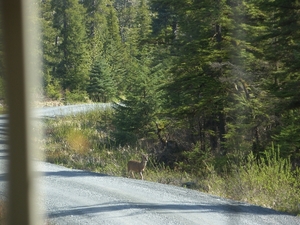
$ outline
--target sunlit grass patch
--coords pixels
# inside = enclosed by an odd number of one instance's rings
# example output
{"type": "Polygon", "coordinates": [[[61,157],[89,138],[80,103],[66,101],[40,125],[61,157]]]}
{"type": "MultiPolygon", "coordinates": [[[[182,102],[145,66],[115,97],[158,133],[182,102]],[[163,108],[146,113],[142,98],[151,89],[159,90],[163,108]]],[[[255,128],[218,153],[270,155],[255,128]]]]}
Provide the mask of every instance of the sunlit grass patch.
{"type": "Polygon", "coordinates": [[[66,143],[69,145],[70,149],[74,151],[82,154],[86,154],[90,149],[90,144],[87,135],[85,135],[83,131],[74,129],[69,132],[66,137],[66,143]]]}

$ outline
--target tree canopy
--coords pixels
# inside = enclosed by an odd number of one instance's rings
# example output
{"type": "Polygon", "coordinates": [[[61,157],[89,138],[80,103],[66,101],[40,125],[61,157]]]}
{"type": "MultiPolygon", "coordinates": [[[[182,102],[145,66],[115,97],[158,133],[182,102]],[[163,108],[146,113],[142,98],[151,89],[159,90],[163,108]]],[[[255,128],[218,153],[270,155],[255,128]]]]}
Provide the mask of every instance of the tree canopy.
{"type": "Polygon", "coordinates": [[[40,1],[41,9],[42,38],[45,86],[49,97],[60,97],[66,93],[87,93],[92,101],[116,101],[114,122],[116,138],[122,144],[129,143],[138,139],[157,136],[162,142],[174,141],[182,152],[191,151],[196,144],[203,152],[209,152],[217,157],[242,159],[251,152],[258,156],[273,144],[281,146],[283,157],[291,157],[295,166],[300,160],[300,144],[299,111],[300,107],[299,44],[300,5],[299,1],[223,0],[218,1],[160,0],[127,0],[123,1],[115,0],[46,0],[40,1]],[[55,90],[61,94],[55,95],[55,90]]]}

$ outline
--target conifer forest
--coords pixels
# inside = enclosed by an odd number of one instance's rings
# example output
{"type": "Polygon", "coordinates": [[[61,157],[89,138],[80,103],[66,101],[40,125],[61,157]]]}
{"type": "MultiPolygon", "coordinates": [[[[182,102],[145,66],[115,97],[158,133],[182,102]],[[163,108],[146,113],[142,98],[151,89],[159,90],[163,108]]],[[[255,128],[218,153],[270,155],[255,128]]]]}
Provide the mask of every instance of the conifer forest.
{"type": "Polygon", "coordinates": [[[204,166],[203,162],[209,158],[213,158],[217,169],[222,170],[228,162],[233,162],[237,165],[242,164],[250,153],[257,158],[263,157],[265,152],[273,148],[280,150],[280,157],[291,160],[293,168],[300,167],[300,2],[295,0],[288,1],[278,0],[119,0],[40,0],[40,6],[41,42],[42,50],[40,54],[43,62],[42,73],[45,95],[51,99],[71,99],[75,101],[115,102],[111,128],[115,143],[119,145],[128,145],[140,141],[157,143],[165,152],[161,160],[173,169],[180,162],[186,162],[190,165],[204,166]]]}

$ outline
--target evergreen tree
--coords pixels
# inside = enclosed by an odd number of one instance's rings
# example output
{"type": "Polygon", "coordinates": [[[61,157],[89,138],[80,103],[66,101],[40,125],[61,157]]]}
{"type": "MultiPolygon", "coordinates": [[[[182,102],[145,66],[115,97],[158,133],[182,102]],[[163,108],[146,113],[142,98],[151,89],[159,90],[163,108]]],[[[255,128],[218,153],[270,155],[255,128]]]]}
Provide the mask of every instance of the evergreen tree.
{"type": "Polygon", "coordinates": [[[214,36],[217,39],[214,47],[217,51],[219,60],[215,60],[213,68],[223,74],[219,79],[228,90],[223,111],[225,118],[226,131],[223,135],[226,140],[223,145],[232,153],[241,158],[252,151],[257,155],[263,150],[266,144],[266,139],[267,133],[263,132],[269,123],[267,115],[268,104],[264,105],[266,98],[266,94],[258,83],[261,82],[257,72],[257,70],[263,62],[255,59],[255,54],[258,46],[252,45],[256,32],[254,32],[252,25],[258,26],[259,18],[257,16],[259,12],[246,1],[234,1],[224,2],[219,16],[220,20],[220,27],[215,26],[216,32],[214,36]],[[218,41],[219,32],[222,40],[218,41]]]}
{"type": "Polygon", "coordinates": [[[96,60],[103,52],[104,50],[103,49],[106,42],[107,42],[108,36],[107,18],[109,14],[109,7],[110,1],[108,0],[97,0],[91,1],[87,0],[89,1],[83,1],[83,5],[85,6],[86,10],[86,22],[88,42],[89,45],[88,50],[90,57],[92,60],[92,62],[96,60]]]}
{"type": "Polygon", "coordinates": [[[108,5],[107,24],[108,30],[107,37],[106,41],[104,45],[104,52],[103,56],[104,56],[107,62],[111,67],[111,75],[115,81],[119,95],[122,95],[126,85],[124,81],[126,77],[127,73],[127,69],[130,65],[127,52],[126,52],[124,44],[121,40],[121,36],[120,29],[121,29],[117,15],[117,11],[113,5],[113,1],[110,1],[110,4],[108,5]]]}
{"type": "Polygon", "coordinates": [[[133,25],[136,15],[136,1],[126,0],[115,0],[113,5],[116,10],[119,23],[121,38],[122,42],[126,42],[129,34],[133,25]]]}
{"type": "Polygon", "coordinates": [[[102,59],[103,60],[98,60],[92,68],[90,75],[89,83],[87,89],[87,91],[90,97],[93,101],[100,102],[108,102],[112,100],[115,96],[116,90],[114,84],[115,86],[115,84],[111,76],[109,65],[102,59]]]}
{"type": "Polygon", "coordinates": [[[150,16],[149,5],[148,5],[146,0],[141,0],[137,7],[138,7],[137,11],[137,15],[135,21],[135,22],[137,25],[139,32],[138,30],[139,40],[142,42],[144,40],[149,38],[149,34],[151,33],[151,20],[152,18],[150,16]]]}
{"type": "Polygon", "coordinates": [[[262,121],[267,118],[266,113],[267,108],[261,103],[267,98],[257,87],[258,78],[256,69],[260,69],[258,63],[253,54],[255,47],[250,45],[256,35],[247,23],[256,23],[260,19],[254,14],[258,12],[247,1],[220,1],[216,2],[206,1],[197,2],[183,1],[164,1],[154,0],[153,4],[158,10],[155,22],[158,37],[162,39],[164,34],[168,34],[168,42],[164,42],[166,47],[171,49],[173,64],[170,71],[170,76],[164,86],[166,91],[165,100],[165,113],[172,116],[172,120],[176,122],[171,132],[176,133],[176,129],[186,129],[185,141],[195,143],[199,142],[202,151],[210,150],[215,155],[224,155],[228,153],[236,153],[243,155],[252,151],[258,151],[262,143],[262,130],[264,129],[262,121]]]}
{"type": "Polygon", "coordinates": [[[299,99],[300,95],[299,84],[300,86],[299,60],[300,50],[298,42],[299,38],[299,25],[300,17],[299,13],[300,5],[298,1],[286,1],[277,0],[273,1],[255,1],[256,4],[263,13],[269,17],[264,21],[265,31],[258,36],[260,41],[266,43],[262,47],[265,59],[268,63],[269,72],[265,79],[266,88],[271,95],[274,102],[272,111],[274,120],[272,128],[273,141],[283,147],[281,153],[285,156],[290,156],[295,161],[300,158],[300,143],[297,137],[300,135],[298,125],[299,121],[300,103],[299,99]]]}
{"type": "Polygon", "coordinates": [[[84,18],[85,14],[85,10],[83,6],[79,4],[77,0],[65,0],[63,1],[53,1],[53,6],[57,14],[55,18],[54,26],[60,30],[60,36],[62,40],[58,45],[58,49],[61,53],[62,57],[57,69],[56,73],[58,77],[62,80],[62,84],[64,89],[75,90],[85,90],[87,83],[88,79],[89,61],[87,51],[86,37],[85,20],[84,18]]]}
{"type": "Polygon", "coordinates": [[[60,91],[60,86],[71,91],[88,91],[94,101],[110,101],[114,95],[121,96],[115,112],[116,138],[121,143],[127,143],[150,135],[155,129],[155,122],[159,120],[166,124],[170,124],[166,130],[177,142],[198,144],[202,153],[208,151],[217,156],[238,155],[243,157],[251,151],[258,155],[274,142],[284,147],[282,154],[286,156],[292,156],[294,160],[299,159],[299,131],[297,127],[300,104],[299,77],[299,5],[298,1],[225,0],[215,1],[205,0],[201,1],[145,0],[136,1],[124,0],[95,0],[91,1],[61,0],[46,0],[41,2],[42,37],[45,84],[52,95],[60,91]]]}
{"type": "Polygon", "coordinates": [[[51,0],[40,1],[40,17],[41,21],[42,41],[42,47],[43,55],[42,53],[43,68],[42,68],[45,92],[46,96],[52,98],[57,99],[61,97],[60,94],[61,88],[58,79],[55,78],[53,73],[55,68],[59,62],[59,58],[56,53],[57,51],[57,38],[59,34],[58,30],[54,28],[53,24],[54,20],[54,16],[52,12],[51,5],[51,0]]]}
{"type": "Polygon", "coordinates": [[[200,142],[203,150],[208,146],[215,151],[220,150],[220,145],[223,140],[224,128],[224,117],[222,113],[226,87],[219,80],[220,75],[210,67],[212,60],[218,60],[217,53],[219,49],[213,49],[213,36],[214,34],[212,24],[216,22],[216,18],[207,16],[207,14],[214,13],[213,3],[206,1],[196,2],[184,1],[180,2],[162,1],[153,1],[157,5],[160,3],[157,20],[161,20],[165,27],[160,27],[161,31],[158,33],[166,48],[170,48],[173,64],[169,72],[169,76],[165,82],[164,87],[166,93],[164,106],[165,110],[165,114],[172,115],[170,124],[174,127],[170,127],[168,132],[173,133],[173,138],[180,142],[188,142],[193,143],[200,142]],[[184,130],[188,132],[180,136],[174,137],[179,130],[184,130]],[[167,36],[161,36],[161,34],[167,34],[167,36]],[[182,141],[182,137],[188,138],[182,141]]]}
{"type": "Polygon", "coordinates": [[[136,64],[137,68],[136,69],[137,73],[135,77],[132,77],[132,80],[130,88],[126,93],[126,99],[119,99],[122,101],[114,106],[115,109],[114,124],[116,128],[115,137],[117,142],[121,144],[130,144],[135,143],[138,139],[143,138],[149,138],[154,131],[155,122],[157,118],[156,116],[158,108],[157,95],[158,94],[155,87],[155,82],[158,82],[155,78],[150,76],[150,72],[147,66],[140,66],[136,64]]]}
{"type": "Polygon", "coordinates": [[[130,54],[130,68],[128,68],[128,75],[126,78],[128,85],[125,94],[125,99],[120,99],[120,104],[115,104],[115,116],[114,123],[116,127],[115,135],[117,142],[122,143],[120,144],[132,143],[141,138],[150,136],[154,133],[159,104],[157,84],[159,80],[158,75],[153,68],[153,49],[144,41],[149,37],[150,31],[150,25],[151,21],[150,17],[149,8],[145,1],[141,1],[138,5],[134,6],[137,13],[131,28],[126,39],[126,45],[128,46],[130,54]]]}

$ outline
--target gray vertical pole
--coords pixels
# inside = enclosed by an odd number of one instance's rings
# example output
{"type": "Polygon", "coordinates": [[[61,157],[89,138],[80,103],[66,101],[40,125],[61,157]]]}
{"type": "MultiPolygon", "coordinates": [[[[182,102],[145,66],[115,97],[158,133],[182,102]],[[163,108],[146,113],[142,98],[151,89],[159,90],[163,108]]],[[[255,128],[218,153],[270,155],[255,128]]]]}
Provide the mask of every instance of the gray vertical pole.
{"type": "Polygon", "coordinates": [[[29,90],[32,74],[37,72],[32,62],[34,60],[29,52],[35,49],[28,49],[33,46],[30,31],[31,33],[33,24],[30,24],[29,17],[29,1],[23,0],[6,0],[2,2],[3,12],[4,38],[5,50],[6,70],[8,91],[9,121],[9,162],[8,209],[8,224],[15,225],[26,225],[43,224],[37,221],[40,214],[35,206],[35,202],[37,199],[35,187],[33,180],[32,150],[33,144],[30,140],[32,130],[30,118],[32,116],[29,104],[31,100],[29,90]]]}

